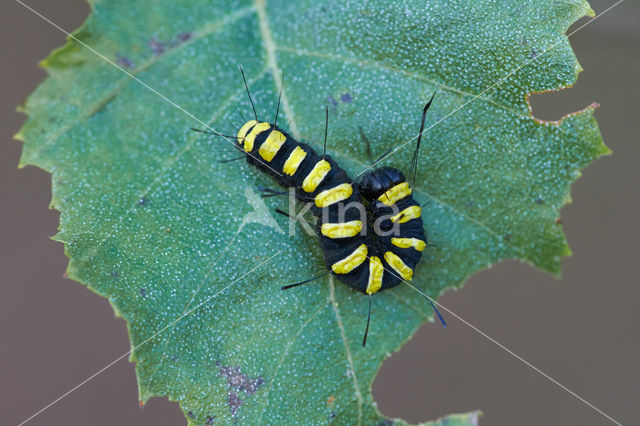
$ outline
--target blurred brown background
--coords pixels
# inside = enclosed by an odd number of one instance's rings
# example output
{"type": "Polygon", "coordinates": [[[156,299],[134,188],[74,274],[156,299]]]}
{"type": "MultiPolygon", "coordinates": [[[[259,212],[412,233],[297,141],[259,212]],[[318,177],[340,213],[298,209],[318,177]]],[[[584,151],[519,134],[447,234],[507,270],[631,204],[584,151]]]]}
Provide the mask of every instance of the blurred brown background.
{"type": "MultiPolygon", "coordinates": [[[[534,115],[553,120],[596,101],[602,105],[596,114],[606,143],[615,153],[589,167],[573,189],[573,202],[561,212],[574,257],[564,260],[564,276],[560,281],[520,263],[506,262],[473,277],[462,291],[445,294],[442,303],[625,425],[639,423],[637,408],[640,391],[640,281],[637,266],[640,235],[638,223],[640,139],[640,4],[627,0],[570,38],[584,71],[574,89],[533,97],[534,115]]],[[[0,382],[0,424],[17,424],[129,349],[124,321],[115,318],[107,302],[79,284],[62,278],[67,262],[61,245],[49,239],[57,230],[58,213],[47,209],[50,199],[50,175],[32,167],[17,170],[20,144],[11,140],[25,118],[13,110],[46,75],[36,64],[64,42],[64,35],[13,0],[0,2],[0,123],[0,382]]],[[[448,413],[482,409],[485,414],[480,425],[605,425],[611,422],[461,323],[449,317],[449,329],[425,325],[404,348],[385,363],[372,389],[382,413],[414,422],[432,419],[448,413]]],[[[139,406],[133,365],[123,359],[29,423],[35,425],[125,425],[178,425],[186,423],[176,404],[153,398],[142,411],[139,406]]],[[[31,0],[27,3],[67,30],[77,29],[89,11],[83,0],[31,0]]],[[[599,14],[615,1],[591,0],[594,10],[599,14]]]]}

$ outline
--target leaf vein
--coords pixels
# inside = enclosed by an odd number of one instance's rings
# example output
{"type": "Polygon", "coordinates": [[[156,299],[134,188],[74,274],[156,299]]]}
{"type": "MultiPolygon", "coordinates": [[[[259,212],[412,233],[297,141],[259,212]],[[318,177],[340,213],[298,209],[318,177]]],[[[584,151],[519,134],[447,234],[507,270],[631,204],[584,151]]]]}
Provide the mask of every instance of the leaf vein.
{"type": "Polygon", "coordinates": [[[289,121],[289,129],[295,139],[300,139],[301,135],[294,118],[294,113],[286,92],[283,87],[282,80],[282,75],[278,65],[276,51],[278,48],[273,40],[272,33],[270,28],[266,11],[266,0],[255,0],[255,6],[258,16],[260,33],[262,37],[267,58],[267,65],[271,72],[273,77],[277,92],[281,91],[282,95],[281,101],[283,110],[289,121]]]}
{"type": "Polygon", "coordinates": [[[300,327],[299,329],[293,337],[289,342],[286,347],[280,358],[279,362],[275,370],[272,378],[264,396],[264,401],[262,409],[257,423],[260,424],[262,423],[262,418],[267,407],[269,402],[269,396],[274,382],[278,375],[279,371],[287,357],[289,351],[291,347],[298,339],[301,333],[312,320],[329,305],[329,300],[327,299],[326,303],[322,305],[311,315],[307,319],[300,327]]]}
{"type": "Polygon", "coordinates": [[[335,313],[337,326],[338,326],[342,340],[344,345],[346,358],[348,363],[352,378],[358,405],[358,424],[360,425],[362,421],[362,411],[363,401],[362,394],[360,390],[356,375],[356,371],[350,349],[349,344],[347,340],[346,333],[339,311],[338,304],[335,298],[335,287],[333,277],[331,277],[329,281],[329,299],[335,313]]]}

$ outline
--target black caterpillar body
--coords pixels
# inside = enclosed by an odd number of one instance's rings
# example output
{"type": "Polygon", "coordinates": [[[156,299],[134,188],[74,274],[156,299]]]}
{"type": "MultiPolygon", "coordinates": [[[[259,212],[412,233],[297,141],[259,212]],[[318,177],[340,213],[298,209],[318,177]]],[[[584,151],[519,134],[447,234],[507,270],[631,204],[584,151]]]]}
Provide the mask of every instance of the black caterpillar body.
{"type": "Polygon", "coordinates": [[[401,171],[386,166],[366,173],[357,186],[342,168],[328,155],[320,155],[307,144],[299,142],[277,126],[269,123],[250,120],[241,127],[236,137],[239,148],[245,152],[247,162],[275,178],[284,187],[294,187],[297,198],[304,203],[312,202],[311,212],[318,218],[316,229],[324,256],[327,269],[345,284],[368,295],[396,286],[403,280],[409,281],[426,245],[420,206],[412,197],[412,190],[401,171]]]}

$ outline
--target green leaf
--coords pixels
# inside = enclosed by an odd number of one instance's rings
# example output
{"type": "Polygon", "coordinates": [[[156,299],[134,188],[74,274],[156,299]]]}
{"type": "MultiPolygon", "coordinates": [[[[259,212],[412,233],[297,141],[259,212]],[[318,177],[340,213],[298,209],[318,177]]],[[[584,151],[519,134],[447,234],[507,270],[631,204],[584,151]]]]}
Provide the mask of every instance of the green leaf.
{"type": "MultiPolygon", "coordinates": [[[[284,218],[268,214],[287,201],[257,198],[253,188],[274,185],[274,181],[242,162],[221,164],[218,160],[236,155],[227,142],[188,131],[202,125],[160,95],[220,131],[235,132],[240,119],[252,117],[236,64],[244,65],[260,116],[271,120],[276,109],[281,69],[287,70],[280,121],[297,137],[320,148],[324,129],[323,106],[330,105],[329,151],[353,177],[368,166],[359,125],[372,143],[374,156],[417,135],[422,105],[437,91],[427,122],[422,149],[415,197],[428,204],[424,209],[425,227],[432,243],[416,273],[414,284],[434,297],[463,283],[467,277],[504,259],[518,259],[558,275],[562,258],[570,252],[557,218],[581,169],[606,152],[591,107],[556,122],[543,122],[530,116],[527,95],[573,85],[580,69],[564,33],[572,22],[593,12],[583,0],[500,1],[474,0],[268,1],[169,2],[161,7],[151,1],[102,0],[92,2],[93,13],[74,36],[131,74],[127,75],[73,40],[41,63],[50,76],[27,101],[24,110],[30,117],[18,137],[25,141],[21,165],[34,164],[52,173],[53,191],[52,206],[61,212],[59,239],[71,259],[67,274],[107,298],[128,325],[142,402],[161,394],[179,402],[190,423],[239,421],[243,423],[372,423],[382,420],[369,389],[382,360],[398,349],[432,313],[422,298],[404,285],[376,295],[368,347],[360,347],[367,311],[366,297],[328,278],[284,293],[279,286],[318,274],[325,267],[316,240],[297,227],[291,236],[284,218]]],[[[385,162],[408,171],[413,142],[385,162]]],[[[433,424],[476,424],[477,413],[449,417],[433,424]]]]}

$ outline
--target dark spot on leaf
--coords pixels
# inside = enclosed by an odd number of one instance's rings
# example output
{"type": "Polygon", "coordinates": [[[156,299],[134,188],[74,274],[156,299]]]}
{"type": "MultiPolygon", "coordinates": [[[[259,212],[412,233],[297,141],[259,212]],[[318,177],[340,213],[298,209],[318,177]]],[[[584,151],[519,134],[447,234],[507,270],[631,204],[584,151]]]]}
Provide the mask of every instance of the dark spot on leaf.
{"type": "Polygon", "coordinates": [[[338,414],[334,411],[332,411],[329,415],[329,419],[334,419],[337,415],[338,414]]]}
{"type": "Polygon", "coordinates": [[[329,108],[332,112],[336,112],[338,103],[332,96],[328,96],[326,99],[326,103],[329,107],[329,108]]]}
{"type": "Polygon", "coordinates": [[[120,275],[118,271],[112,271],[110,274],[111,277],[114,278],[119,278],[120,275]]]}
{"type": "Polygon", "coordinates": [[[193,410],[192,412],[191,410],[187,412],[187,416],[191,418],[195,417],[194,416],[193,410]]]}
{"type": "Polygon", "coordinates": [[[353,100],[351,95],[348,93],[346,93],[341,95],[341,101],[345,103],[349,103],[353,100]]]}
{"type": "Polygon", "coordinates": [[[231,410],[232,415],[237,415],[238,408],[243,404],[243,402],[235,391],[229,391],[228,398],[228,404],[231,410]]]}
{"type": "Polygon", "coordinates": [[[170,355],[170,360],[174,362],[177,362],[178,361],[178,357],[176,355],[172,355],[171,357],[170,355]]]}
{"type": "Polygon", "coordinates": [[[138,200],[138,204],[143,206],[146,205],[147,201],[147,199],[143,197],[138,200]]]}
{"type": "Polygon", "coordinates": [[[182,32],[177,35],[172,41],[168,42],[162,41],[155,37],[150,38],[147,44],[149,48],[150,48],[154,55],[159,55],[166,52],[168,48],[172,48],[177,46],[191,39],[193,35],[191,32],[182,32]]]}
{"type": "Polygon", "coordinates": [[[504,236],[504,240],[508,241],[509,243],[511,240],[511,234],[508,234],[504,236]]]}
{"type": "Polygon", "coordinates": [[[120,54],[116,54],[117,62],[120,65],[124,67],[129,69],[133,69],[135,66],[133,62],[127,57],[123,55],[120,54]]]}
{"type": "Polygon", "coordinates": [[[242,373],[239,366],[225,366],[220,364],[220,369],[219,371],[220,375],[226,378],[228,387],[236,390],[243,391],[249,395],[252,395],[256,393],[258,389],[264,382],[263,377],[252,378],[242,373]]]}
{"type": "Polygon", "coordinates": [[[538,55],[538,54],[535,48],[531,50],[530,56],[532,59],[537,57],[538,55]]]}
{"type": "Polygon", "coordinates": [[[209,425],[213,425],[214,421],[214,417],[212,416],[207,416],[206,421],[206,425],[211,426],[209,425]]]}
{"type": "Polygon", "coordinates": [[[139,295],[142,297],[146,297],[146,288],[143,287],[139,289],[139,295]]]}
{"type": "Polygon", "coordinates": [[[540,205],[544,204],[544,200],[540,198],[537,198],[535,201],[536,204],[540,205]]]}
{"type": "Polygon", "coordinates": [[[470,209],[470,208],[474,207],[474,203],[473,201],[469,201],[466,203],[466,207],[470,209]]]}
{"type": "Polygon", "coordinates": [[[177,35],[175,42],[174,40],[174,44],[179,44],[189,40],[192,38],[192,33],[190,32],[184,32],[177,35]]]}
{"type": "Polygon", "coordinates": [[[260,386],[264,384],[264,380],[262,377],[252,378],[245,374],[243,374],[239,366],[225,366],[219,361],[215,363],[219,368],[219,374],[226,379],[228,390],[229,388],[228,399],[228,403],[233,415],[236,415],[238,408],[242,405],[243,401],[239,397],[238,392],[243,392],[247,395],[252,395],[256,393],[260,386]]]}
{"type": "Polygon", "coordinates": [[[152,50],[153,54],[158,55],[164,53],[164,52],[166,48],[166,44],[160,41],[155,37],[151,37],[148,42],[148,47],[152,50]]]}

